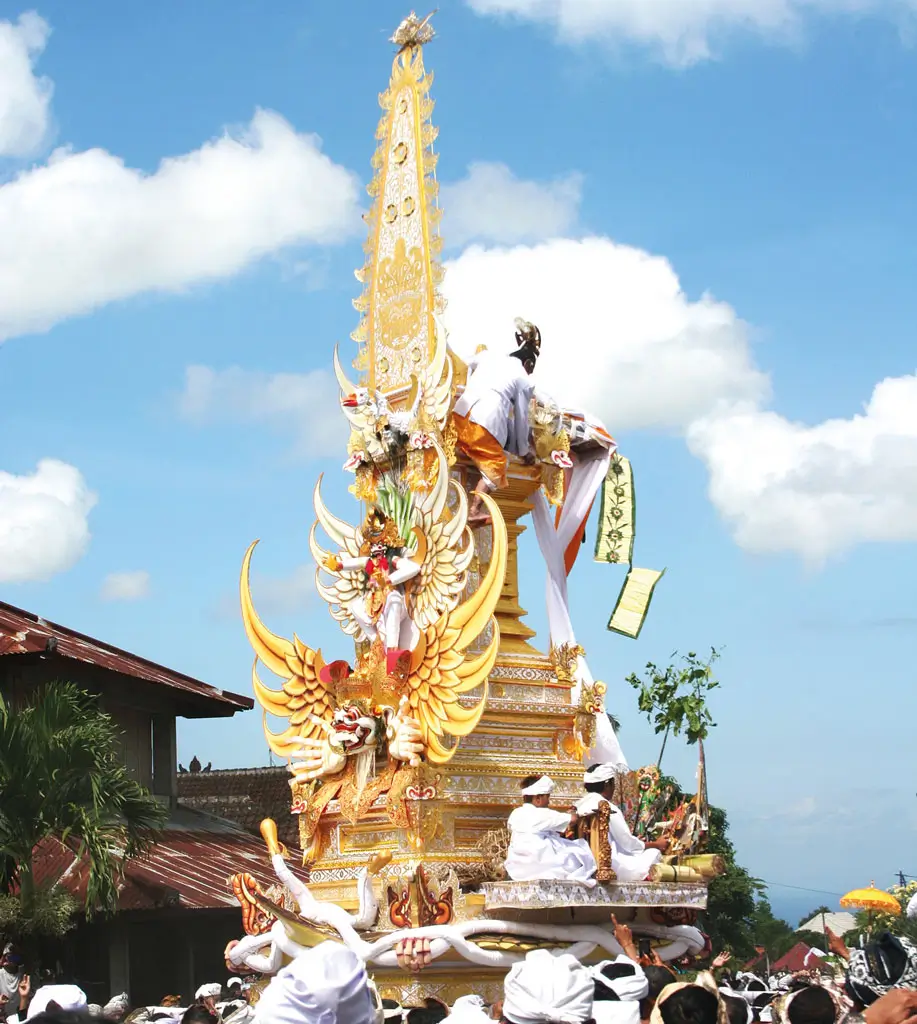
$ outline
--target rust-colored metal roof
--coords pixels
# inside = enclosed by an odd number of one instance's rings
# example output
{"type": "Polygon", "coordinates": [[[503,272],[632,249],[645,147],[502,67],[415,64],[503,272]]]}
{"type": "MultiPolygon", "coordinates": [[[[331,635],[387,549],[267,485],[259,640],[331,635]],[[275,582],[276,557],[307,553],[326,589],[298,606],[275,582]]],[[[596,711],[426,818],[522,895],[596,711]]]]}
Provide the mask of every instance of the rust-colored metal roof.
{"type": "MultiPolygon", "coordinates": [[[[232,875],[242,872],[250,873],[265,888],[277,884],[263,841],[220,822],[218,831],[179,829],[164,831],[144,858],[128,862],[119,892],[119,910],[147,910],[166,906],[190,909],[213,909],[239,907],[227,881],[232,875]]],[[[72,851],[55,840],[47,840],[35,850],[36,881],[41,883],[61,882],[81,903],[86,895],[86,865],[72,851]]],[[[291,851],[291,866],[299,863],[298,851],[291,851]]]]}
{"type": "Polygon", "coordinates": [[[805,943],[800,941],[778,960],[771,964],[771,973],[784,972],[796,972],[820,967],[824,961],[816,954],[812,952],[812,947],[805,943]]]}
{"type": "Polygon", "coordinates": [[[0,656],[45,654],[50,657],[62,657],[86,663],[154,684],[168,687],[211,702],[220,707],[214,714],[232,714],[239,710],[250,710],[255,705],[252,698],[221,690],[201,681],[65,627],[47,621],[33,614],[0,601],[0,656]]]}

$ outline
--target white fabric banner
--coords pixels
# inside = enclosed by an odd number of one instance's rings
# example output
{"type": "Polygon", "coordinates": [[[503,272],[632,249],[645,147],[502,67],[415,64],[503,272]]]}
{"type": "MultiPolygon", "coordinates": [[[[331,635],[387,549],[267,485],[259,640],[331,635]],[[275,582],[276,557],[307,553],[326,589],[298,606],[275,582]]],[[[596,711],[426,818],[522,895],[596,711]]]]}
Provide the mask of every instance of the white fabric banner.
{"type": "MultiPolygon", "coordinates": [[[[547,569],[546,599],[551,641],[554,646],[565,644],[575,645],[576,641],[569,608],[565,553],[589,512],[608,469],[612,452],[606,449],[600,449],[577,459],[571,472],[563,507],[555,525],[555,515],[540,488],[534,498],[533,519],[537,538],[547,569]]],[[[607,715],[596,714],[596,741],[588,756],[592,762],[627,763],[607,715]]],[[[576,669],[576,682],[571,694],[572,703],[578,703],[584,685],[591,686],[594,681],[585,658],[579,657],[576,669]]]]}

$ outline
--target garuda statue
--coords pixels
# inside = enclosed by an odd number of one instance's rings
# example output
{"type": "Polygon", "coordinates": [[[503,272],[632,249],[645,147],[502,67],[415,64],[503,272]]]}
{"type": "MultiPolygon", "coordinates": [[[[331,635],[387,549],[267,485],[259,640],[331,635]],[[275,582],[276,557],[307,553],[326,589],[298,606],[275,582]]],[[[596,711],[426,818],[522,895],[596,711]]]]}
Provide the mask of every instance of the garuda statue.
{"type": "Polygon", "coordinates": [[[487,499],[493,522],[492,555],[473,589],[468,576],[475,552],[465,491],[449,474],[447,455],[434,436],[427,447],[434,457],[427,488],[418,494],[409,487],[394,447],[391,458],[378,462],[372,484],[375,498],[361,526],[354,527],[333,515],[322,500],[319,480],[313,496],[317,519],[310,536],[310,548],[316,563],[316,587],[345,634],[355,639],[355,667],[344,659],[329,660],[294,635],[292,642],[272,633],[256,614],[250,591],[249,568],[256,541],[246,552],[241,579],[241,603],[245,630],[257,657],[253,669],[253,691],[265,713],[287,720],[287,728],[277,734],[264,727],[271,751],[290,762],[295,809],[304,815],[303,840],[313,839],[326,804],[336,798],[345,818],[356,822],[376,799],[386,793],[390,820],[404,827],[404,797],[433,767],[450,761],[459,738],[468,735],[479,722],[486,705],[486,681],[497,656],[500,634],[493,616],[506,572],[507,542],[505,527],[497,503],[487,499]],[[279,689],[268,688],[258,676],[258,661],[285,681],[279,689]],[[324,550],[316,536],[319,527],[328,535],[334,550],[324,550]],[[489,639],[472,654],[468,648],[485,632],[489,639]]]}

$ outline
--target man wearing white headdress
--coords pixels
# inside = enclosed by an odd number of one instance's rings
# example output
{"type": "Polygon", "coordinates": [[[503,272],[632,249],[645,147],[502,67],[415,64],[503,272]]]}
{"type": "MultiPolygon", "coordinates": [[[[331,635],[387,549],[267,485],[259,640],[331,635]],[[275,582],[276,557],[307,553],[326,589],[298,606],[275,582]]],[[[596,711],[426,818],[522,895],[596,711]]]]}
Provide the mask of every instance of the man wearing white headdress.
{"type": "Polygon", "coordinates": [[[82,1012],[87,1010],[88,1000],[83,990],[73,984],[41,986],[36,992],[29,1006],[26,1017],[27,1021],[46,1011],[59,1010],[75,1012],[82,1012]]]}
{"type": "Polygon", "coordinates": [[[267,987],[257,1005],[254,1024],[374,1024],[376,1013],[364,964],[351,950],[341,944],[328,941],[297,957],[286,967],[280,970],[267,987]]]}
{"type": "Polygon", "coordinates": [[[457,998],[453,1005],[448,1016],[443,1020],[443,1024],[488,1024],[492,1024],[492,1018],[488,1012],[486,1003],[480,995],[468,995],[457,998]]]}
{"type": "Polygon", "coordinates": [[[511,835],[505,866],[508,876],[515,881],[561,879],[578,881],[593,885],[597,865],[586,840],[569,840],[560,834],[575,823],[573,814],[549,809],[550,795],[556,784],[547,776],[524,778],[521,791],[524,803],[509,815],[508,825],[511,835]]]}
{"type": "Polygon", "coordinates": [[[646,997],[649,991],[649,983],[641,966],[627,956],[621,955],[615,959],[602,961],[591,969],[594,985],[593,1018],[597,1024],[641,1024],[640,1001],[646,997]]]}
{"type": "Polygon", "coordinates": [[[504,982],[503,1018],[510,1024],[584,1024],[592,1018],[594,983],[591,971],[570,954],[555,956],[546,950],[533,950],[524,960],[513,965],[504,982]]]}
{"type": "Polygon", "coordinates": [[[622,813],[614,802],[616,779],[620,766],[609,763],[594,765],[584,773],[584,785],[587,793],[576,805],[576,812],[579,818],[594,814],[602,803],[607,803],[611,808],[608,836],[611,847],[612,867],[619,881],[641,881],[646,879],[653,866],[660,861],[667,844],[665,840],[644,841],[633,835],[622,813]]]}

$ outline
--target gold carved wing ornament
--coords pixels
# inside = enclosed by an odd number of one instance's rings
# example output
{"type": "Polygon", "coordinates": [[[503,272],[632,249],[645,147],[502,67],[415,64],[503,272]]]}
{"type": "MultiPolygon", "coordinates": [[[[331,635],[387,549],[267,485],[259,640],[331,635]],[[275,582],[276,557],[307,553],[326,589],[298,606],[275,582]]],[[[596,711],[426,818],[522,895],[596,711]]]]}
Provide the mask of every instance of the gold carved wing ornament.
{"type": "Polygon", "coordinates": [[[305,645],[295,634],[292,642],[273,633],[264,625],[254,609],[250,589],[250,563],[257,541],[249,546],[243,561],[240,585],[240,594],[244,629],[256,655],[252,670],[252,680],[255,696],[264,713],[289,720],[289,727],[281,733],[272,733],[265,724],[264,730],[270,749],[279,757],[290,758],[301,749],[292,741],[294,737],[319,738],[323,735],[319,721],[330,722],[334,709],[333,695],[318,676],[325,663],[320,652],[305,645]],[[261,682],[257,669],[259,661],[276,675],[285,680],[280,690],[272,690],[261,682]]]}
{"type": "Polygon", "coordinates": [[[484,500],[488,513],[492,518],[493,551],[490,563],[477,589],[467,600],[443,615],[423,631],[413,652],[408,680],[408,699],[413,716],[418,721],[428,760],[434,764],[446,764],[457,750],[445,742],[446,736],[461,737],[470,734],[479,722],[486,706],[486,690],[476,706],[468,708],[462,706],[458,698],[484,684],[495,663],[499,646],[499,629],[493,614],[501,594],[506,568],[508,540],[504,521],[496,502],[485,494],[484,500]],[[489,625],[493,628],[491,640],[483,652],[469,659],[464,651],[489,625]]]}

